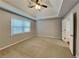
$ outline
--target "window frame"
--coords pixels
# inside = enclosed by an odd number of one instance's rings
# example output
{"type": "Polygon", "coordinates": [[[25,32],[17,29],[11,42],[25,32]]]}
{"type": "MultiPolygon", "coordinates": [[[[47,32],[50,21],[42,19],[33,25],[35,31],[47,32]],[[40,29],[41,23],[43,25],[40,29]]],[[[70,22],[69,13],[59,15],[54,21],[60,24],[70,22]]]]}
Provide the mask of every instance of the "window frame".
{"type": "Polygon", "coordinates": [[[31,25],[32,27],[31,21],[27,20],[22,20],[17,18],[12,18],[11,21],[11,35],[15,35],[25,33],[27,33],[31,32],[31,25]],[[22,26],[13,26],[12,22],[13,20],[17,20],[22,21],[22,26]],[[13,29],[13,28],[17,28],[18,27],[23,28],[21,30],[23,31],[18,33],[16,32],[17,33],[12,33],[14,32],[13,29]],[[24,26],[24,22],[26,22],[24,21],[29,22],[29,31],[25,31],[26,27],[24,26]]]}

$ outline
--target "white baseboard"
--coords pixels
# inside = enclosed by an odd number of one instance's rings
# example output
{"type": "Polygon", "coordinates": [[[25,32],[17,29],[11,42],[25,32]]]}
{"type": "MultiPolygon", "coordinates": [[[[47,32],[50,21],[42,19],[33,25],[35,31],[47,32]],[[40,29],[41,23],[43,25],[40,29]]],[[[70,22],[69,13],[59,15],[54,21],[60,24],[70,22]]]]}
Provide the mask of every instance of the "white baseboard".
{"type": "Polygon", "coordinates": [[[8,48],[15,45],[24,41],[32,38],[36,36],[31,36],[33,37],[28,37],[26,40],[26,38],[18,41],[14,43],[8,45],[1,48],[0,47],[0,51],[4,49],[8,48]]]}
{"type": "Polygon", "coordinates": [[[56,39],[60,39],[61,41],[62,38],[55,37],[46,35],[36,35],[39,37],[46,37],[56,39]]]}

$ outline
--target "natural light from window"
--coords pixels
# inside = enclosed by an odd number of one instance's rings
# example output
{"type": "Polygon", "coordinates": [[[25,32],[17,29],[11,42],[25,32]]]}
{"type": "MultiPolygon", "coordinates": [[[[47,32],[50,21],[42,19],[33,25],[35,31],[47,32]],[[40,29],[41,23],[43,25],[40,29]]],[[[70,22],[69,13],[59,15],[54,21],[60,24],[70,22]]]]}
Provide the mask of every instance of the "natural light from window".
{"type": "Polygon", "coordinates": [[[31,22],[26,20],[13,19],[11,21],[11,33],[12,35],[22,33],[26,32],[30,32],[31,30],[31,22]]]}

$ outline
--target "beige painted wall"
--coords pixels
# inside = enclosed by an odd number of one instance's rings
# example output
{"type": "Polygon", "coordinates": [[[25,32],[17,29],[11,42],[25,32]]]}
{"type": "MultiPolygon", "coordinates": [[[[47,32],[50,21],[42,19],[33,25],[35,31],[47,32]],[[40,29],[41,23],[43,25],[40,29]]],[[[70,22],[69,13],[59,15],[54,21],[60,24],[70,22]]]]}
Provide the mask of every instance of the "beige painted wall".
{"type": "Polygon", "coordinates": [[[1,48],[14,43],[19,41],[23,39],[27,39],[32,37],[36,35],[36,21],[28,20],[32,22],[31,31],[32,32],[26,33],[18,34],[15,36],[16,35],[12,36],[11,35],[11,18],[16,18],[24,20],[25,20],[27,19],[13,14],[11,14],[7,12],[0,10],[0,48],[1,48]]]}
{"type": "MultiPolygon", "coordinates": [[[[77,48],[76,48],[77,49],[77,55],[79,59],[79,11],[77,11],[77,41],[76,40],[77,44],[76,45],[77,45],[77,48]]],[[[78,7],[79,8],[79,7],[78,7]]],[[[79,10],[79,9],[78,10],[79,10]]]]}
{"type": "Polygon", "coordinates": [[[50,19],[46,20],[43,20],[37,21],[37,32],[38,36],[41,36],[48,37],[61,39],[62,32],[60,31],[62,30],[61,27],[62,27],[61,24],[61,19],[50,19]]]}
{"type": "MultiPolygon", "coordinates": [[[[77,16],[77,38],[76,43],[77,47],[76,45],[76,50],[77,54],[76,57],[79,57],[79,15],[78,15],[77,16]]],[[[79,14],[79,3],[66,15],[65,18],[69,15],[69,14],[77,12],[77,15],[78,13],[79,14]]]]}

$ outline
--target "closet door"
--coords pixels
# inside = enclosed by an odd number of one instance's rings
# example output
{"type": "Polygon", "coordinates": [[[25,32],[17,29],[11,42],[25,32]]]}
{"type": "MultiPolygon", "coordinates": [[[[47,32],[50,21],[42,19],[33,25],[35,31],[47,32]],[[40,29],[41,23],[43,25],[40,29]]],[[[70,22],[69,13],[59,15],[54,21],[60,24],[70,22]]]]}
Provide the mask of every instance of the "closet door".
{"type": "Polygon", "coordinates": [[[68,18],[67,16],[63,21],[62,19],[62,40],[66,42],[67,43],[68,43],[69,48],[71,52],[75,57],[76,53],[76,39],[77,27],[77,20],[76,22],[77,18],[76,20],[77,16],[76,18],[76,13],[72,14],[72,12],[69,16],[68,14],[68,18]]]}
{"type": "Polygon", "coordinates": [[[74,37],[73,34],[74,36],[73,29],[74,31],[73,26],[73,14],[70,14],[67,19],[66,28],[66,36],[69,41],[69,47],[71,51],[72,55],[73,53],[73,41],[74,37]]]}
{"type": "Polygon", "coordinates": [[[66,41],[66,20],[64,18],[62,21],[62,40],[65,41],[66,41]]]}
{"type": "MultiPolygon", "coordinates": [[[[71,23],[67,26],[69,26],[69,32],[68,30],[69,34],[68,32],[69,42],[70,42],[69,47],[74,57],[75,55],[76,57],[76,44],[77,32],[77,13],[73,13],[75,14],[71,14],[68,19],[69,19],[69,23],[71,23]]],[[[68,28],[67,27],[67,29],[68,29],[68,28]]]]}
{"type": "Polygon", "coordinates": [[[69,41],[68,37],[69,39],[68,35],[69,37],[68,32],[68,31],[71,29],[67,27],[71,27],[68,25],[70,25],[69,20],[66,18],[62,20],[62,40],[66,42],[67,44],[69,41]]]}

